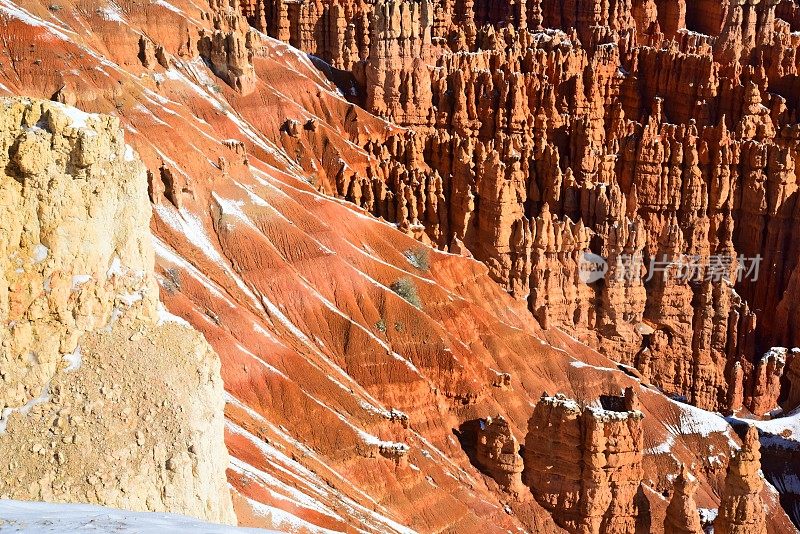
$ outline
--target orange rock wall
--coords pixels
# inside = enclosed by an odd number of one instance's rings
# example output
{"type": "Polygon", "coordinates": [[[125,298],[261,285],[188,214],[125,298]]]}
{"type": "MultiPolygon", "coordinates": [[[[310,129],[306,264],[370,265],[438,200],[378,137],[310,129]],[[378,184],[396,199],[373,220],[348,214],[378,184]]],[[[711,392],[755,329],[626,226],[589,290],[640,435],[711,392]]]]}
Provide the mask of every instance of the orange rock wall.
{"type": "MultiPolygon", "coordinates": [[[[239,523],[266,528],[380,532],[564,532],[528,489],[513,500],[469,454],[478,437],[465,430],[471,421],[502,415],[509,428],[492,435],[501,446],[524,441],[533,406],[543,390],[558,390],[574,398],[595,399],[633,386],[642,403],[642,491],[654,531],[663,524],[668,494],[681,465],[696,466],[698,506],[717,508],[729,454],[738,442],[724,419],[671,400],[649,384],[667,370],[665,383],[683,389],[708,380],[710,389],[747,403],[761,348],[757,347],[745,292],[709,294],[733,307],[712,316],[714,324],[735,323],[741,332],[712,338],[725,357],[698,367],[675,333],[693,340],[695,286],[625,278],[603,286],[582,284],[575,270],[585,248],[645,265],[653,248],[684,252],[700,238],[686,229],[703,205],[694,192],[674,217],[639,209],[634,183],[639,139],[648,131],[647,180],[684,178],[683,167],[655,161],[697,141],[702,177],[717,152],[701,150],[707,125],[671,125],[670,109],[693,109],[670,93],[660,103],[643,101],[631,58],[643,46],[660,50],[653,2],[632,4],[636,32],[589,27],[593,42],[578,46],[578,32],[533,32],[479,27],[472,12],[498,25],[523,8],[463,1],[432,3],[430,57],[422,57],[428,39],[393,30],[380,34],[388,58],[404,54],[397,66],[384,61],[386,108],[413,128],[384,120],[363,110],[372,7],[342,3],[334,31],[314,18],[340,8],[310,3],[261,6],[264,26],[281,32],[281,41],[265,36],[236,13],[258,7],[215,2],[119,0],[113,5],[97,1],[45,3],[25,0],[19,10],[0,5],[0,55],[0,92],[58,99],[88,111],[115,114],[149,171],[152,225],[161,296],[170,311],[193,323],[220,355],[226,392],[226,442],[232,458],[228,473],[239,523]],[[556,329],[542,329],[538,321],[560,327],[611,354],[648,354],[647,377],[632,367],[620,366],[556,329]],[[285,43],[289,41],[321,55],[343,28],[342,68],[333,68],[285,43]],[[729,364],[729,343],[743,378],[732,389],[700,374],[729,364]],[[666,310],[648,312],[654,283],[666,310]],[[409,74],[428,66],[428,87],[409,74]],[[644,313],[662,313],[669,326],[644,319],[644,313]],[[374,218],[353,203],[398,224],[374,218]],[[426,248],[419,239],[452,253],[426,248]]],[[[790,144],[786,137],[754,142],[736,138],[737,94],[720,95],[732,123],[710,129],[724,140],[724,178],[705,188],[723,190],[735,223],[740,217],[726,180],[739,180],[741,145],[790,144]]],[[[762,489],[770,534],[795,532],[773,491],[762,489]]],[[[786,130],[780,107],[759,80],[759,92],[776,130],[786,130]]],[[[689,57],[713,39],[689,34],[669,53],[689,57]]],[[[631,511],[592,504],[592,524],[607,513],[629,526],[631,511]]],[[[390,28],[414,28],[411,9],[389,9],[390,28]]],[[[536,29],[548,6],[525,3],[526,25],[536,29]]],[[[671,203],[670,194],[642,192],[648,203],[671,203]]],[[[581,441],[566,433],[562,441],[576,451],[581,441]]],[[[762,107],[756,106],[754,124],[766,123],[762,107]]],[[[769,66],[792,73],[791,60],[769,66]]],[[[636,483],[626,463],[625,489],[636,483]]],[[[781,78],[790,95],[793,74],[781,78]]],[[[717,219],[728,221],[725,201],[717,219]]]]}
{"type": "Polygon", "coordinates": [[[637,409],[635,397],[629,390],[630,398],[610,397],[619,405],[606,408],[582,406],[577,402],[562,395],[553,397],[543,396],[535,408],[530,420],[525,443],[525,481],[540,504],[552,512],[558,523],[570,532],[581,534],[631,534],[635,532],[639,514],[637,502],[643,476],[642,463],[642,413],[637,409]]]}
{"type": "Polygon", "coordinates": [[[797,17],[789,2],[623,1],[432,2],[408,3],[396,0],[374,3],[299,3],[301,14],[268,18],[274,27],[314,25],[318,32],[287,37],[298,47],[351,72],[349,99],[408,129],[385,138],[353,138],[370,158],[363,168],[329,166],[318,188],[345,198],[398,225],[409,234],[449,251],[469,253],[489,266],[491,276],[516,298],[525,301],[542,326],[563,328],[613,358],[638,369],[657,386],[707,409],[733,411],[740,386],[746,397],[764,396],[755,390],[778,387],[758,370],[761,354],[786,338],[785,323],[766,311],[778,307],[800,256],[795,164],[800,148],[796,123],[799,36],[791,32],[797,17]],[[705,260],[697,281],[677,281],[674,276],[646,275],[655,261],[684,261],[697,255],[705,260]],[[761,256],[758,280],[729,283],[708,266],[710,256],[731,257],[724,276],[736,280],[738,256],[761,256]],[[607,258],[611,267],[604,283],[586,284],[576,269],[585,250],[607,258]]]}

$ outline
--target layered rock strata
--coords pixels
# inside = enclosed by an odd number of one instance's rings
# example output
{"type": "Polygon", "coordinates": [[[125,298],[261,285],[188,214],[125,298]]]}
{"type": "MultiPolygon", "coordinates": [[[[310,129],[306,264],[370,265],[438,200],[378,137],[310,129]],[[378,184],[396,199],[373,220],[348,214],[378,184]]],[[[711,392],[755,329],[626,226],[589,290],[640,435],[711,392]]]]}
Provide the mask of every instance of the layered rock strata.
{"type": "Polygon", "coordinates": [[[525,441],[525,482],[539,503],[553,513],[558,523],[570,532],[584,534],[614,533],[635,533],[638,513],[636,498],[643,478],[642,463],[642,416],[632,390],[628,390],[623,397],[608,396],[601,399],[601,407],[584,406],[562,395],[552,397],[543,395],[537,404],[531,417],[525,441]]]}
{"type": "MultiPolygon", "coordinates": [[[[487,265],[493,278],[515,297],[524,300],[542,325],[563,328],[611,357],[637,369],[658,387],[703,408],[729,412],[744,408],[760,411],[765,407],[745,400],[772,386],[758,359],[773,345],[788,344],[786,324],[765,311],[779,306],[792,318],[794,304],[782,296],[798,263],[795,161],[799,152],[795,79],[798,71],[796,11],[788,1],[718,2],[514,2],[390,1],[361,2],[258,3],[243,8],[246,14],[267,13],[264,26],[270,34],[352,73],[350,99],[410,130],[384,137],[355,134],[350,137],[368,152],[367,168],[354,168],[318,154],[325,170],[317,185],[399,225],[407,233],[451,252],[467,251],[487,265]],[[604,279],[588,281],[578,273],[586,251],[603,256],[610,267],[604,279]]],[[[309,134],[299,132],[286,149],[312,142],[309,134]]]]}

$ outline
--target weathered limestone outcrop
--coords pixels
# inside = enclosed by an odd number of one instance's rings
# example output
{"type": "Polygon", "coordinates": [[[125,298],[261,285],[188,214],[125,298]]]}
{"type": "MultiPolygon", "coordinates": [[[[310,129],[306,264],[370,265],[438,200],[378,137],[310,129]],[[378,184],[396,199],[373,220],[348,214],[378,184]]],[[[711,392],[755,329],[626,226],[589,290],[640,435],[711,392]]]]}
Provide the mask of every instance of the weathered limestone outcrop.
{"type": "Polygon", "coordinates": [[[618,533],[634,533],[636,528],[637,506],[635,498],[642,480],[642,414],[638,409],[638,402],[632,390],[628,389],[623,396],[605,396],[601,398],[601,407],[582,406],[560,394],[552,397],[543,394],[531,417],[525,443],[524,479],[537,501],[552,513],[557,523],[571,532],[583,534],[618,533]]]}
{"type": "Polygon", "coordinates": [[[742,448],[734,454],[729,465],[720,503],[718,516],[714,523],[714,532],[718,534],[766,534],[767,530],[766,517],[763,503],[760,492],[764,484],[760,461],[761,457],[758,430],[754,427],[749,427],[743,440],[742,448]]]}
{"type": "Polygon", "coordinates": [[[0,380],[0,445],[6,458],[0,467],[0,494],[3,498],[92,503],[137,510],[179,512],[218,522],[235,522],[226,480],[227,454],[223,441],[223,401],[219,359],[200,334],[184,324],[174,322],[159,303],[149,225],[150,210],[144,166],[125,141],[117,118],[90,115],[54,102],[5,98],[0,103],[0,158],[4,171],[0,179],[0,380]]]}
{"type": "Polygon", "coordinates": [[[478,433],[478,439],[476,457],[478,462],[506,492],[519,496],[526,490],[521,478],[521,474],[523,470],[523,460],[519,453],[519,445],[512,433],[508,423],[502,416],[488,418],[481,422],[481,427],[478,433]]]}

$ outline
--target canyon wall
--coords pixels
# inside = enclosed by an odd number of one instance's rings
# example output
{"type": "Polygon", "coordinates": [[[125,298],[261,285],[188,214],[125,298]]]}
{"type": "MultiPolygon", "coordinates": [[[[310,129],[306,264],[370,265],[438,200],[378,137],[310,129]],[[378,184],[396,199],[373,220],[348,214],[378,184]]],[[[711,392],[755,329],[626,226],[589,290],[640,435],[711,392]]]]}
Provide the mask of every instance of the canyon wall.
{"type": "Polygon", "coordinates": [[[0,468],[0,497],[12,499],[94,503],[135,510],[178,512],[217,522],[236,523],[225,476],[228,455],[223,442],[223,401],[219,359],[202,336],[184,322],[168,314],[159,301],[149,223],[150,215],[145,168],[125,139],[117,118],[88,114],[61,104],[36,100],[3,98],[0,103],[0,160],[4,170],[0,179],[0,262],[0,408],[0,442],[5,460],[0,468]]]}
{"type": "MultiPolygon", "coordinates": [[[[486,264],[496,282],[527,305],[542,326],[561,328],[616,360],[634,367],[657,386],[702,408],[730,412],[746,408],[761,416],[774,407],[781,387],[764,372],[762,357],[771,346],[795,343],[787,328],[796,315],[793,301],[784,297],[799,257],[796,159],[800,150],[797,122],[798,35],[792,3],[778,0],[705,2],[593,2],[408,2],[388,0],[371,4],[352,2],[269,3],[242,4],[244,14],[265,13],[265,31],[339,68],[333,77],[353,103],[408,129],[383,139],[351,135],[370,157],[361,169],[321,158],[317,188],[349,200],[398,225],[407,233],[445,250],[468,253],[486,264]],[[580,273],[586,252],[603,256],[609,269],[603,279],[587,280],[580,273]],[[770,406],[756,400],[769,390],[770,406]]],[[[311,142],[307,131],[283,142],[288,151],[311,142]]]]}
{"type": "MultiPolygon", "coordinates": [[[[604,255],[615,254],[614,268],[624,275],[627,260],[646,265],[648,224],[628,212],[626,187],[590,188],[585,204],[572,185],[540,192],[564,201],[518,204],[531,166],[513,140],[530,138],[547,152],[536,171],[569,184],[576,178],[567,154],[551,145],[591,138],[572,133],[571,113],[601,113],[594,101],[579,99],[577,68],[596,50],[613,54],[614,44],[580,45],[577,31],[538,30],[558,3],[432,3],[432,14],[423,3],[384,5],[380,14],[354,3],[262,3],[125,0],[45,3],[0,4],[0,54],[8,68],[0,69],[1,94],[33,94],[116,116],[146,167],[157,280],[164,305],[199,329],[220,356],[225,387],[225,441],[231,453],[227,475],[239,523],[282,530],[393,532],[565,532],[575,485],[581,525],[659,531],[682,464],[691,466],[698,483],[693,499],[702,510],[718,508],[730,455],[741,444],[724,418],[667,397],[634,367],[617,364],[562,332],[532,319],[529,296],[542,320],[583,338],[597,335],[596,291],[581,282],[582,253],[597,241],[595,219],[564,218],[564,205],[608,223],[604,255]],[[590,439],[568,434],[550,437],[564,449],[581,450],[581,476],[565,484],[565,514],[540,497],[551,488],[525,485],[525,455],[518,451],[542,391],[557,391],[594,412],[582,427],[590,439]],[[494,106],[500,96],[531,107],[525,72],[501,66],[518,51],[530,80],[565,78],[544,100],[552,113],[523,114],[494,106]],[[405,127],[365,111],[368,79],[383,83],[372,98],[405,127]],[[544,289],[511,297],[502,277],[506,253],[512,258],[509,278],[544,289]],[[346,41],[338,67],[319,59],[335,38],[346,41]],[[632,387],[642,406],[628,410],[612,399],[632,387]],[[500,152],[495,142],[496,123],[516,135],[500,152]],[[438,113],[448,100],[458,101],[457,121],[438,113]],[[505,16],[521,27],[523,14],[530,31],[501,29],[505,16]],[[433,135],[442,137],[433,167],[429,147],[433,135]],[[513,183],[497,181],[502,165],[513,170],[513,183]],[[508,228],[492,224],[501,214],[505,221],[533,221],[508,228]],[[257,31],[274,27],[290,44],[257,31]],[[515,243],[532,239],[530,259],[515,243]],[[611,214],[624,213],[630,222],[615,226],[611,214]],[[383,58],[368,71],[366,60],[371,53],[383,58]],[[541,67],[542,51],[559,59],[541,67]],[[243,20],[251,7],[261,20],[243,20]],[[441,58],[453,67],[430,67],[441,58]],[[605,453],[620,465],[604,464],[605,453]],[[640,411],[642,418],[616,414],[640,411]],[[454,85],[441,85],[445,72],[454,85]],[[620,497],[636,493],[632,504],[620,497]]],[[[607,290],[608,308],[624,319],[641,307],[649,283],[623,277],[607,290]]],[[[669,279],[658,281],[668,319],[680,327],[692,291],[669,279]]],[[[770,534],[795,532],[770,485],[760,490],[770,534]]],[[[662,353],[672,341],[659,325],[644,320],[617,324],[632,336],[657,337],[662,353]]],[[[603,3],[570,3],[569,20],[605,20],[603,3]]],[[[775,397],[769,388],[750,388],[744,378],[733,399],[769,405],[775,397]]],[[[624,3],[613,4],[615,28],[629,23],[624,3]]],[[[655,16],[651,4],[633,4],[634,20],[655,16]]],[[[121,348],[143,340],[115,326],[121,348]]],[[[779,358],[762,367],[766,385],[772,382],[779,358]]],[[[670,224],[665,247],[676,249],[678,225],[670,224]]],[[[674,375],[694,376],[688,355],[674,375]]],[[[611,57],[606,74],[623,76],[611,57]]],[[[95,353],[88,340],[80,342],[82,355],[95,353]]],[[[592,137],[589,153],[607,144],[592,137]]],[[[604,173],[617,162],[603,159],[604,173]]],[[[161,367],[152,374],[173,379],[161,367]]],[[[664,101],[652,110],[665,114],[664,101]]]]}

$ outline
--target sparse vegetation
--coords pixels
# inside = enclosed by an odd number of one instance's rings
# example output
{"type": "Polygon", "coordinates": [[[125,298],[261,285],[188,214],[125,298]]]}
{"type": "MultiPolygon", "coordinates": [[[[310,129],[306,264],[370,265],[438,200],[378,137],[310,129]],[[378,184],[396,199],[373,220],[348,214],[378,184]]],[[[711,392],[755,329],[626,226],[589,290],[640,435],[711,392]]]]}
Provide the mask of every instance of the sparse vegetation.
{"type": "Polygon", "coordinates": [[[394,323],[394,327],[395,331],[400,332],[404,331],[404,327],[403,323],[398,321],[394,323]]]}
{"type": "Polygon", "coordinates": [[[375,325],[375,328],[382,333],[385,333],[387,329],[385,321],[381,318],[375,325]]]}
{"type": "Polygon", "coordinates": [[[49,10],[53,12],[57,12],[61,10],[62,8],[60,5],[56,4],[50,4],[48,8],[49,10]]]}
{"type": "Polygon", "coordinates": [[[422,271],[428,271],[430,267],[429,252],[425,247],[420,247],[414,250],[408,248],[403,254],[412,266],[422,271]]]}
{"type": "Polygon", "coordinates": [[[398,295],[412,305],[421,309],[422,304],[413,281],[408,278],[402,278],[393,283],[390,288],[398,295]]]}

